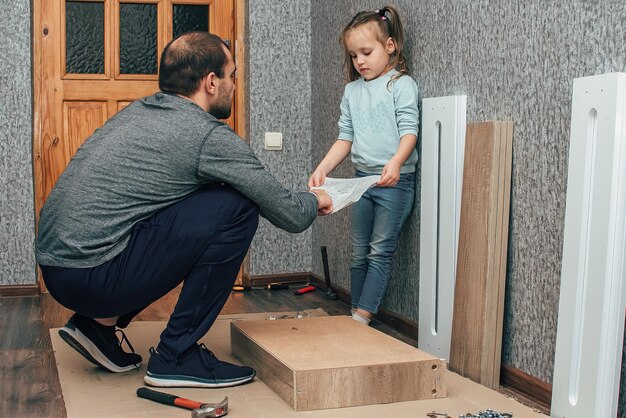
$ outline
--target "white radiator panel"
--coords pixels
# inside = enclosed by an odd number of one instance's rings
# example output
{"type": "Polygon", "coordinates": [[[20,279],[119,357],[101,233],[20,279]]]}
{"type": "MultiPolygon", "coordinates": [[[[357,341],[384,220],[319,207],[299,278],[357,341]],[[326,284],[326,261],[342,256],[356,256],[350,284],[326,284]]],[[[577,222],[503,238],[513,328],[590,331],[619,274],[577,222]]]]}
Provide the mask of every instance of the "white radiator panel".
{"type": "Polygon", "coordinates": [[[458,244],[466,123],[466,95],[422,99],[421,175],[420,254],[419,306],[418,348],[440,358],[449,360],[458,244]]]}
{"type": "Polygon", "coordinates": [[[574,79],[573,90],[567,192],[559,309],[551,416],[561,418],[616,417],[617,411],[626,301],[625,285],[626,203],[626,73],[613,73],[574,79]]]}

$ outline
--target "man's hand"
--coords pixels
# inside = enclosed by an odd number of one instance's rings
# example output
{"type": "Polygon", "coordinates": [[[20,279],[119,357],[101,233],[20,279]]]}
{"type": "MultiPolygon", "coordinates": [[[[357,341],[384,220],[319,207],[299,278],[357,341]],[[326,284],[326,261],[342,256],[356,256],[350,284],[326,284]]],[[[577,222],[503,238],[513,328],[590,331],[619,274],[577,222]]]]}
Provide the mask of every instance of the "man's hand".
{"type": "Polygon", "coordinates": [[[317,196],[318,202],[318,215],[322,216],[327,215],[331,213],[333,209],[332,199],[331,198],[326,191],[319,189],[313,189],[309,191],[313,193],[317,196]]]}

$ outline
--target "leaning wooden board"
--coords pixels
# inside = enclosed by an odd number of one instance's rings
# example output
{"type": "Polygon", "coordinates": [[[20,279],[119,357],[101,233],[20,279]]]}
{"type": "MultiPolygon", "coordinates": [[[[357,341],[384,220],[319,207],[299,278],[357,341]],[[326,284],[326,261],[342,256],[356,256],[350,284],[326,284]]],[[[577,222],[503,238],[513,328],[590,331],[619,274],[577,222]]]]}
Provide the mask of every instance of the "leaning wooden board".
{"type": "Polygon", "coordinates": [[[468,123],[466,137],[459,240],[450,359],[449,367],[453,371],[493,389],[498,388],[500,371],[507,252],[511,178],[513,122],[501,122],[468,123]]]}
{"type": "Polygon", "coordinates": [[[296,411],[301,411],[439,398],[446,397],[445,372],[445,361],[435,357],[372,328],[363,325],[346,316],[330,316],[294,319],[231,322],[231,348],[233,356],[243,363],[255,367],[260,379],[296,411]]]}

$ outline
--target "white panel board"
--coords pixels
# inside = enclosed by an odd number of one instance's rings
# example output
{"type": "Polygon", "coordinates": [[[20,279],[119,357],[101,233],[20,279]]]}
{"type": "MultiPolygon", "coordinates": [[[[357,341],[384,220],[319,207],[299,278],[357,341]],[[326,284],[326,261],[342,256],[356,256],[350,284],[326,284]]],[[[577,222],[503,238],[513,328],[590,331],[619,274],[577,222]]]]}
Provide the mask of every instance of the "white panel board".
{"type": "Polygon", "coordinates": [[[422,99],[421,175],[420,252],[419,309],[419,320],[418,343],[419,349],[443,359],[449,360],[458,244],[464,152],[466,129],[466,95],[422,99]]]}
{"type": "Polygon", "coordinates": [[[625,312],[625,272],[624,268],[626,200],[626,74],[622,72],[574,79],[573,90],[566,209],[558,323],[551,416],[562,418],[616,417],[617,411],[625,312]]]}

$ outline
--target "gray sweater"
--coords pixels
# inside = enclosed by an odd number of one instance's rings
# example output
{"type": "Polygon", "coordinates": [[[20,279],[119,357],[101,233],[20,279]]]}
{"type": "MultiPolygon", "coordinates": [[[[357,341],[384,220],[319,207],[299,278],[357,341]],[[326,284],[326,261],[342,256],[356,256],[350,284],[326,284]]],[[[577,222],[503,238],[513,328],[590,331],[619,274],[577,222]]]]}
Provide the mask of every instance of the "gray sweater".
{"type": "Polygon", "coordinates": [[[220,182],[228,184],[256,203],[262,216],[276,226],[289,232],[301,232],[310,226],[317,214],[317,197],[309,192],[292,192],[285,188],[265,169],[248,144],[236,135],[230,128],[189,100],[174,95],[158,93],[131,104],[108,121],[83,143],[58,180],[42,208],[38,230],[36,257],[40,265],[79,268],[85,268],[97,266],[115,257],[127,246],[133,225],[180,200],[207,184],[220,182]]]}

